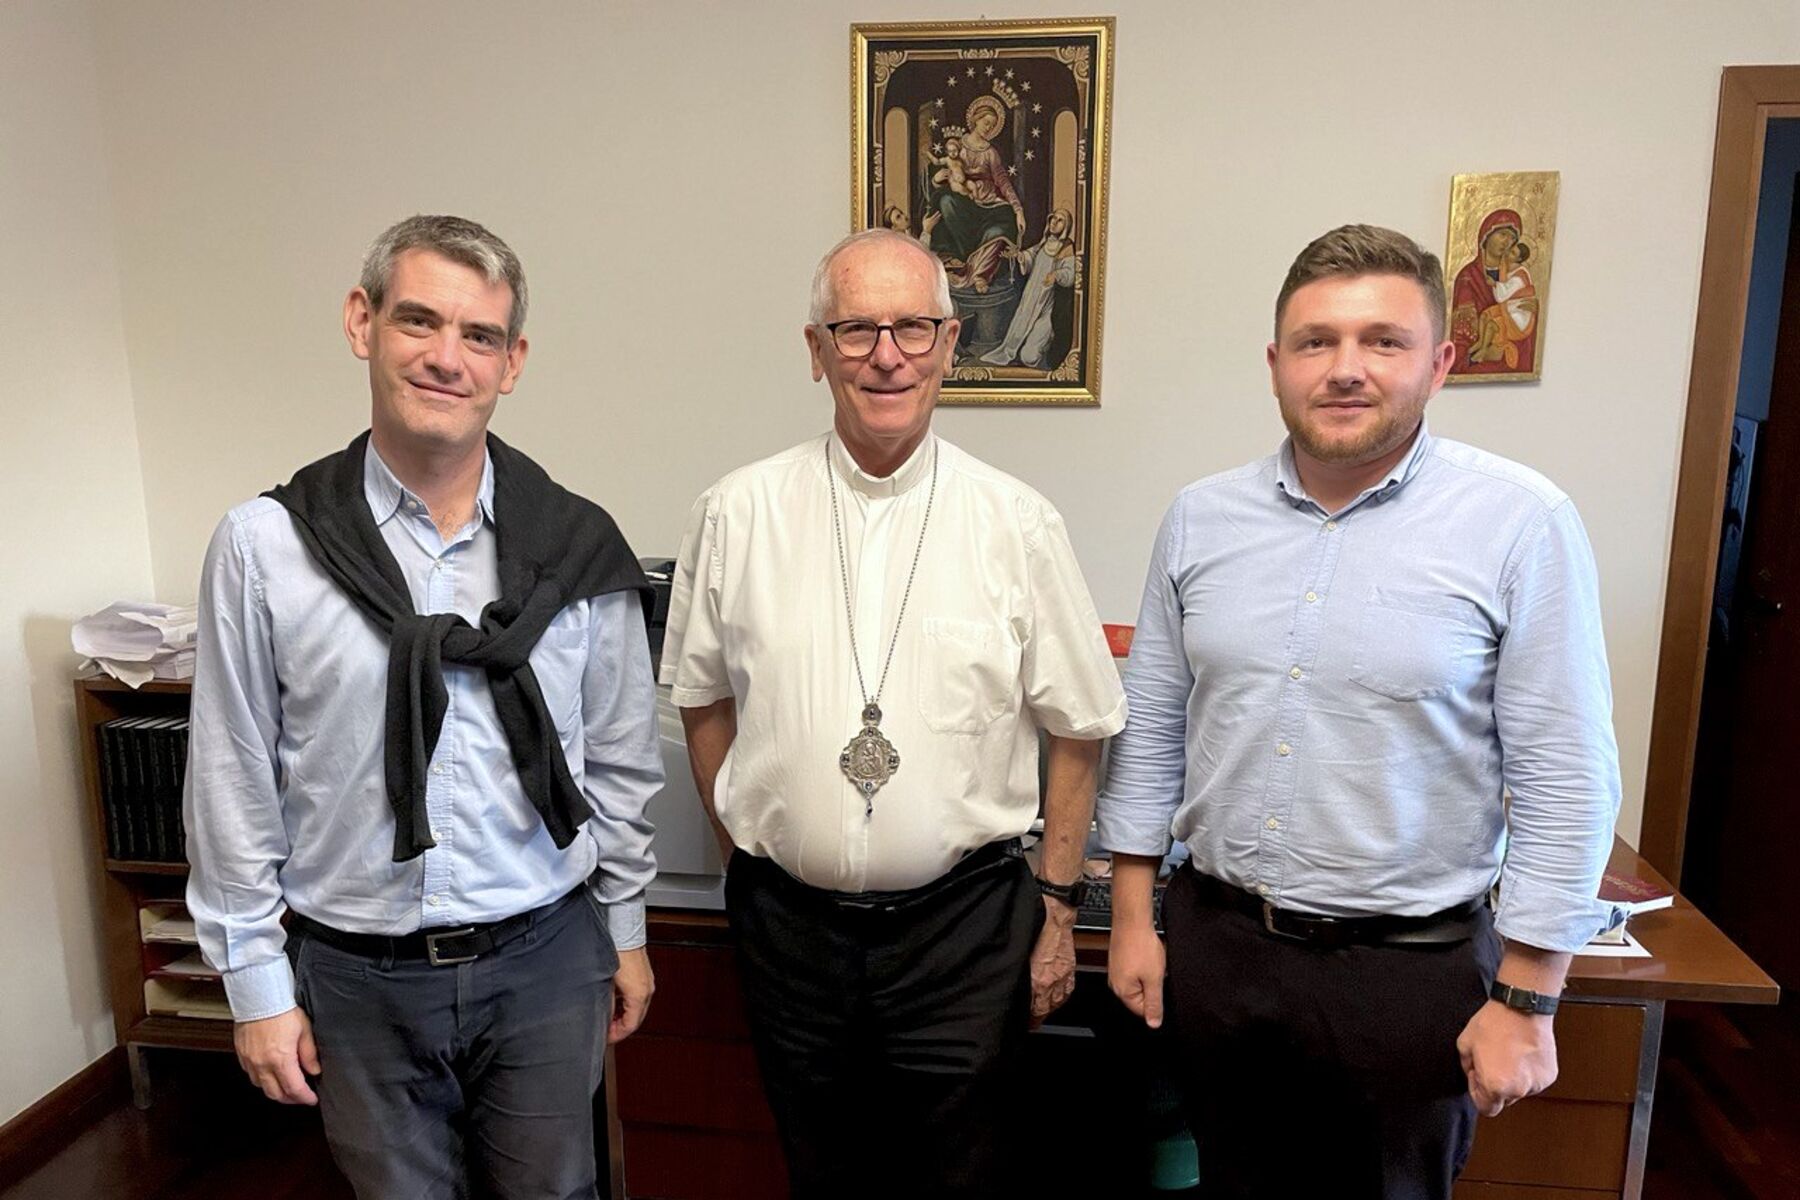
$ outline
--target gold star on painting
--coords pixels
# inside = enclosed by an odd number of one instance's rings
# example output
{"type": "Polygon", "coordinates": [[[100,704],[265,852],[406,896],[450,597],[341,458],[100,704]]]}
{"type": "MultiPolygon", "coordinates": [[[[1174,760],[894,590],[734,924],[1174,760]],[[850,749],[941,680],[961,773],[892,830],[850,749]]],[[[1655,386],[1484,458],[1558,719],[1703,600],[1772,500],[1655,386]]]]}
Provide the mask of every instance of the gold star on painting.
{"type": "Polygon", "coordinates": [[[1032,106],[1032,111],[1035,115],[1041,113],[1042,109],[1041,103],[1034,103],[1032,106]]]}
{"type": "Polygon", "coordinates": [[[1007,172],[1009,176],[1016,176],[1017,172],[1016,166],[1010,165],[1007,168],[1007,172]]]}
{"type": "Polygon", "coordinates": [[[959,81],[957,77],[953,76],[950,76],[947,81],[948,86],[953,87],[957,86],[959,81]]]}
{"type": "MultiPolygon", "coordinates": [[[[930,119],[928,123],[930,128],[934,129],[938,128],[940,123],[936,117],[930,119]]],[[[1035,130],[1034,135],[1035,137],[1035,130]]]]}
{"type": "MultiPolygon", "coordinates": [[[[1033,127],[1030,132],[1031,138],[1036,138],[1040,137],[1041,131],[1040,127],[1033,127]]],[[[935,121],[933,123],[935,126],[935,121]]]]}
{"type": "Polygon", "coordinates": [[[937,98],[931,103],[938,108],[942,108],[945,106],[945,102],[943,98],[937,98]]]}
{"type": "Polygon", "coordinates": [[[1035,156],[1035,152],[1033,150],[1027,149],[1024,156],[1027,161],[1033,160],[1035,156]]]}
{"type": "Polygon", "coordinates": [[[967,68],[967,75],[972,78],[976,75],[976,71],[975,67],[971,66],[967,68]]]}
{"type": "Polygon", "coordinates": [[[1028,81],[1022,83],[1021,87],[1023,91],[1028,92],[1031,90],[1031,83],[1028,81]]]}
{"type": "Polygon", "coordinates": [[[1005,78],[1008,80],[1014,79],[1015,74],[1014,70],[1008,69],[1005,73],[1005,78]]]}
{"type": "Polygon", "coordinates": [[[991,65],[985,68],[985,75],[990,78],[995,74],[994,69],[991,65]]]}
{"type": "Polygon", "coordinates": [[[931,146],[931,151],[933,155],[942,155],[942,145],[939,143],[933,143],[931,146]]]}

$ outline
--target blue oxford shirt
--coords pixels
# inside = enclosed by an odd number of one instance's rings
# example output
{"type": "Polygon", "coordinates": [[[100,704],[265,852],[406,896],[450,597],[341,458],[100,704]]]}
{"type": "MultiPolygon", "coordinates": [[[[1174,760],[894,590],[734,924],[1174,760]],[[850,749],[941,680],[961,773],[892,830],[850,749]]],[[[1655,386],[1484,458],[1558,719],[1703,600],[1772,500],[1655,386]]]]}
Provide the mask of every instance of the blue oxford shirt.
{"type": "MultiPolygon", "coordinates": [[[[548,903],[587,882],[622,950],[644,944],[644,889],[655,873],[645,804],[664,783],[642,606],[635,592],[614,593],[570,604],[549,625],[530,657],[573,779],[588,799],[593,814],[571,846],[559,850],[523,793],[482,671],[446,663],[447,711],[428,772],[427,807],[436,847],[405,863],[393,862],[393,818],[384,789],[387,641],[311,559],[284,508],[266,497],[233,508],[215,532],[203,568],[185,800],[191,873],[186,896],[205,958],[221,971],[234,1016],[241,1021],[268,1017],[294,1007],[294,989],[280,918],[287,907],[339,929],[388,935],[501,919],[548,903]]],[[[475,518],[450,538],[441,538],[424,503],[407,491],[371,447],[365,458],[364,496],[421,613],[456,612],[472,623],[498,592],[491,461],[484,467],[475,518]]]]}
{"type": "Polygon", "coordinates": [[[1430,914],[1481,895],[1500,878],[1496,925],[1504,937],[1547,950],[1574,950],[1616,918],[1596,895],[1621,794],[1595,565],[1572,501],[1535,471],[1422,430],[1389,476],[1334,514],[1326,512],[1301,486],[1290,442],[1268,459],[1196,482],[1181,493],[1159,527],[1126,677],[1130,719],[1115,744],[1097,814],[1100,844],[1115,852],[1161,856],[1173,837],[1185,843],[1197,868],[1284,907],[1321,915],[1430,914]]]}

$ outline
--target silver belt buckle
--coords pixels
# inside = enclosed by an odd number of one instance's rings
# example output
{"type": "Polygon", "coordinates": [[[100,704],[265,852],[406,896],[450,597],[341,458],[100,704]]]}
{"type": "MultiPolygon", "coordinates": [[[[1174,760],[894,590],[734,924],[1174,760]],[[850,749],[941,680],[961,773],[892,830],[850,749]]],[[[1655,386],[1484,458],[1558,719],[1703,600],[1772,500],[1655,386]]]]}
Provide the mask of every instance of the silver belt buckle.
{"type": "Polygon", "coordinates": [[[427,934],[426,939],[427,954],[429,963],[434,966],[454,965],[474,961],[480,955],[472,954],[457,956],[444,956],[440,954],[437,940],[466,936],[475,932],[473,925],[457,929],[441,931],[427,934]]]}
{"type": "Polygon", "coordinates": [[[1265,930],[1272,936],[1299,941],[1307,940],[1299,935],[1278,928],[1275,923],[1276,908],[1271,901],[1264,901],[1262,907],[1265,930]]]}

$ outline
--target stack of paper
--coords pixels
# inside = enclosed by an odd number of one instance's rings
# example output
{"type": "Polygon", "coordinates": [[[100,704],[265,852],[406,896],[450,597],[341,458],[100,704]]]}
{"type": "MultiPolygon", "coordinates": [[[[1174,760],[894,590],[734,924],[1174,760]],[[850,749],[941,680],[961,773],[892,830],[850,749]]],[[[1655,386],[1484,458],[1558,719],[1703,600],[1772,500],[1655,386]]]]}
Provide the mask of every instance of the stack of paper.
{"type": "Polygon", "coordinates": [[[71,637],[74,649],[88,658],[90,664],[135,688],[153,679],[183,679],[193,677],[197,615],[195,607],[121,601],[75,622],[71,637]]]}

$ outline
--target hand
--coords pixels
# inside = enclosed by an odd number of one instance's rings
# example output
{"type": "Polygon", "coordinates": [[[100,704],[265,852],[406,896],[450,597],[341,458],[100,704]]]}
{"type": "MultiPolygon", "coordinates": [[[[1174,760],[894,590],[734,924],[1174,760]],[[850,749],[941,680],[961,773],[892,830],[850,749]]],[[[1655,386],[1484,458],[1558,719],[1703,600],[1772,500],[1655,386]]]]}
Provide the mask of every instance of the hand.
{"type": "Polygon", "coordinates": [[[1031,1023],[1034,1028],[1069,998],[1074,988],[1076,967],[1073,933],[1076,910],[1062,901],[1045,897],[1046,920],[1030,958],[1031,993],[1031,1023]]]}
{"type": "Polygon", "coordinates": [[[1163,989],[1166,966],[1166,947],[1148,920],[1124,925],[1114,924],[1110,937],[1108,961],[1108,981],[1112,991],[1134,1015],[1142,1017],[1150,1028],[1160,1028],[1163,1018],[1163,989]]]}
{"type": "Polygon", "coordinates": [[[1490,999],[1474,1016],[1457,1039],[1457,1047],[1475,1105],[1482,1116],[1497,1116],[1508,1104],[1542,1091],[1553,1084],[1559,1072],[1551,1017],[1520,1012],[1490,999]]]}
{"type": "Polygon", "coordinates": [[[613,1013],[607,1034],[607,1044],[615,1044],[628,1037],[639,1028],[647,1014],[655,987],[654,975],[645,948],[619,951],[619,964],[613,979],[613,1013]]]}
{"type": "Polygon", "coordinates": [[[307,1083],[306,1075],[321,1075],[319,1058],[308,1017],[298,1006],[270,1018],[236,1023],[234,1030],[234,1043],[238,1059],[249,1079],[271,1099],[286,1104],[317,1105],[317,1096],[307,1083]]]}

